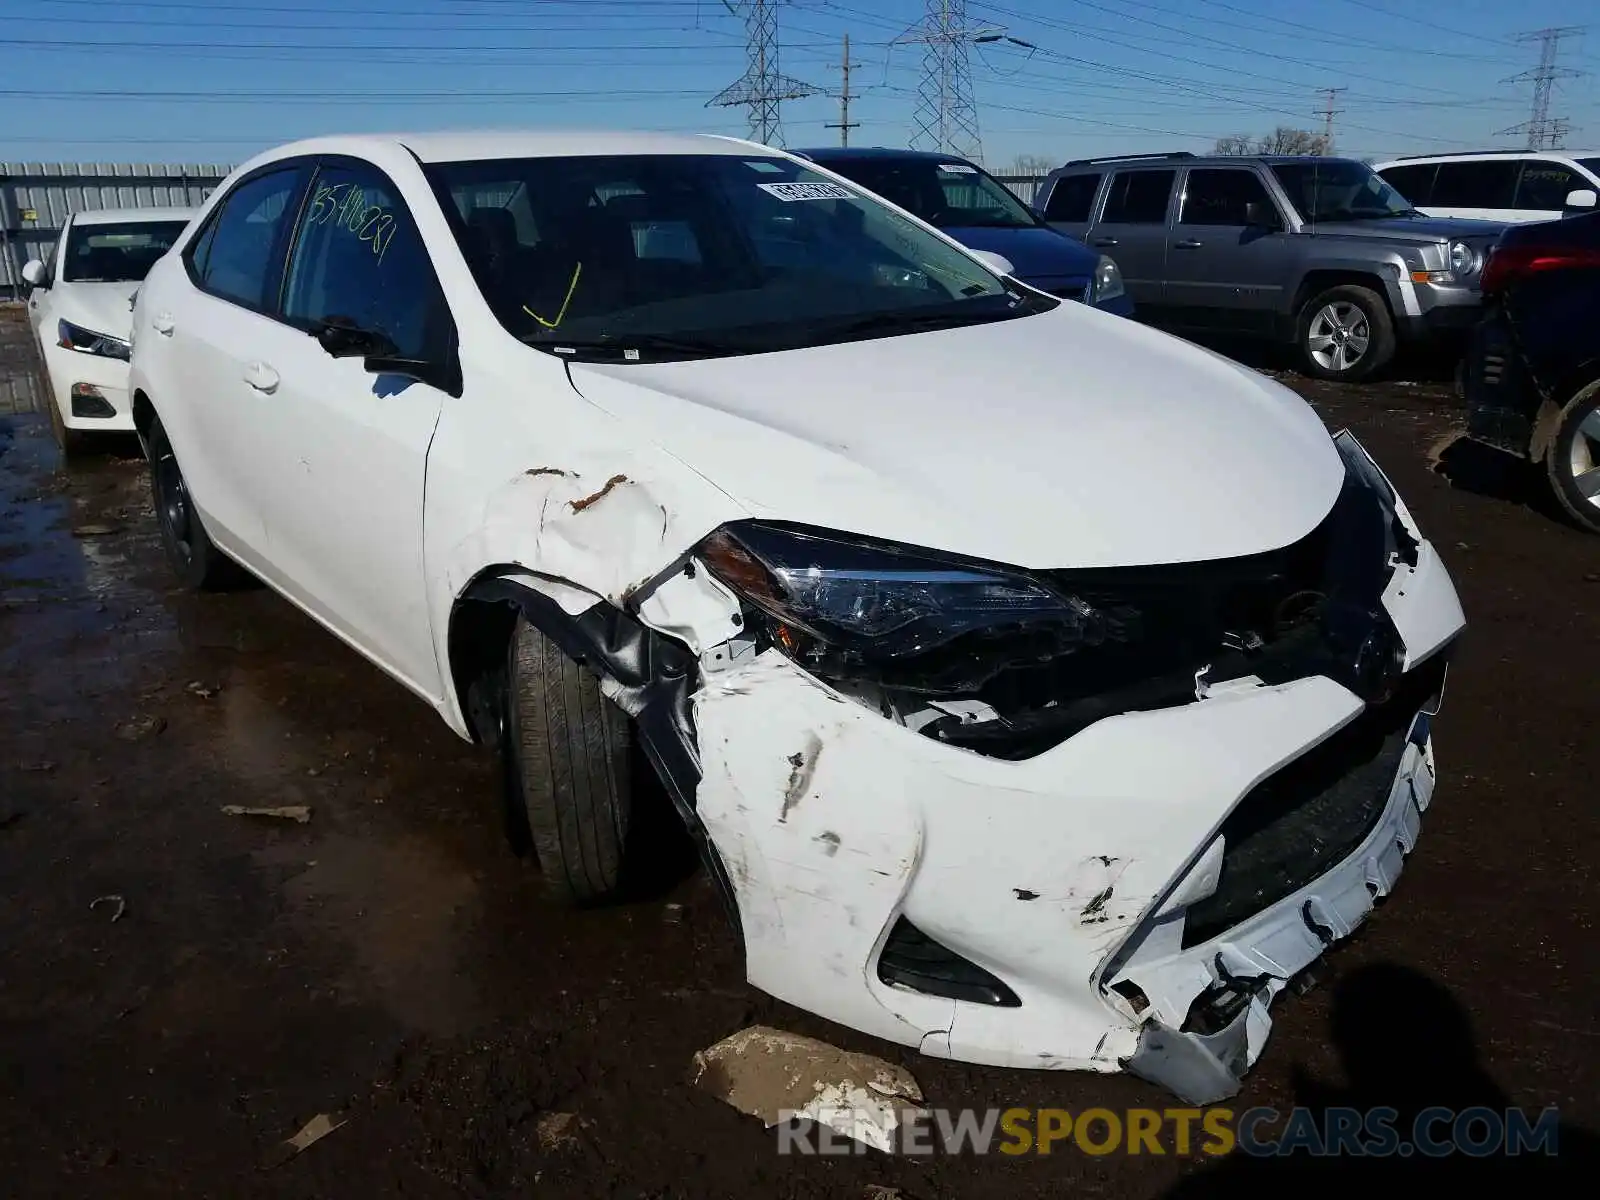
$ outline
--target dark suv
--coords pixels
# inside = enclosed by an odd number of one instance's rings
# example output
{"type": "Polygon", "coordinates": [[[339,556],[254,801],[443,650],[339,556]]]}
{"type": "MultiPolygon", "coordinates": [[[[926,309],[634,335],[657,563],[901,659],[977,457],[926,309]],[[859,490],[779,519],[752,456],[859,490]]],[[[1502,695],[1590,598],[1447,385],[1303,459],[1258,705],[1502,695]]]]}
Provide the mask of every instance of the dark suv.
{"type": "Polygon", "coordinates": [[[1294,345],[1304,370],[1323,379],[1354,380],[1369,376],[1391,360],[1400,341],[1465,335],[1482,309],[1478,280],[1486,252],[1504,226],[1482,222],[1435,220],[1424,217],[1369,167],[1356,161],[1332,158],[1197,156],[1181,153],[1074,161],[1050,173],[1036,203],[1051,226],[1115,257],[1142,319],[1176,329],[1252,333],[1294,345]]]}
{"type": "Polygon", "coordinates": [[[998,255],[1009,263],[1012,276],[1040,290],[1124,316],[1132,316],[1133,306],[1114,260],[1049,227],[1038,214],[977,165],[954,155],[897,149],[840,147],[804,150],[796,152],[879,195],[925,221],[972,249],[998,255]]]}

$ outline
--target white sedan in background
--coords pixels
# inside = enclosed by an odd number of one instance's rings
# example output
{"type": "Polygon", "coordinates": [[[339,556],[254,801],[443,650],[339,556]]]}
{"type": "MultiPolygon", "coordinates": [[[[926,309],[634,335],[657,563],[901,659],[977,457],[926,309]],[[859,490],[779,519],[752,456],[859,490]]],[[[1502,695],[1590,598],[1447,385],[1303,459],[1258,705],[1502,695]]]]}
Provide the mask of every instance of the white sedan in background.
{"type": "Polygon", "coordinates": [[[749,981],[786,1001],[929,1054],[997,1065],[1137,1072],[1200,1104],[1232,1093],[1263,1048],[1272,998],[1391,891],[1435,789],[1431,730],[1462,611],[1441,560],[1366,451],[1275,381],[1137,323],[1027,288],[929,225],[796,155],[733,139],[583,131],[330,137],[283,147],[239,167],[138,292],[130,383],[165,548],[184,581],[203,589],[245,566],[420,696],[458,733],[504,753],[512,822],[558,896],[584,904],[629,895],[630,871],[663,844],[644,834],[655,797],[676,807],[736,915],[749,981]]]}
{"type": "Polygon", "coordinates": [[[75,450],[84,433],[134,431],[127,386],[132,297],[152,266],[179,237],[194,211],[176,208],[137,208],[84,211],[69,216],[47,261],[31,260],[23,268],[30,322],[38,343],[48,382],[52,426],[64,452],[75,450]]]}

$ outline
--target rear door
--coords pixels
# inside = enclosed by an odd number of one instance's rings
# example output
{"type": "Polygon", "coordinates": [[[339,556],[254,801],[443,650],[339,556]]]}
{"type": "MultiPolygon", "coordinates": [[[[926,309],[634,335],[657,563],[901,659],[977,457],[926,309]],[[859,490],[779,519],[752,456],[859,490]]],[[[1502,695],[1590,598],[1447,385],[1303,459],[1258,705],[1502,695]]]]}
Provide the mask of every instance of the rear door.
{"type": "Polygon", "coordinates": [[[1514,207],[1521,162],[1516,158],[1503,159],[1472,159],[1443,162],[1439,164],[1428,206],[1428,213],[1433,216],[1498,221],[1526,220],[1514,207]]]}
{"type": "Polygon", "coordinates": [[[1168,240],[1168,223],[1178,171],[1171,168],[1124,168],[1113,171],[1085,240],[1092,247],[1110,255],[1118,265],[1130,296],[1140,308],[1157,308],[1166,304],[1165,276],[1168,240]]]}
{"type": "Polygon", "coordinates": [[[164,340],[161,352],[174,366],[171,384],[181,395],[154,398],[183,469],[191,495],[214,541],[260,574],[268,556],[264,502],[270,489],[255,437],[255,419],[263,398],[246,380],[260,339],[275,329],[274,309],[288,241],[310,171],[310,160],[300,159],[272,164],[238,182],[211,213],[204,228],[182,253],[189,285],[170,288],[150,309],[151,337],[164,340]]]}
{"type": "Polygon", "coordinates": [[[1544,221],[1560,219],[1566,214],[1566,195],[1575,190],[1592,188],[1594,184],[1574,168],[1554,160],[1531,158],[1522,161],[1516,194],[1515,205],[1517,221],[1544,221]]]}
{"type": "Polygon", "coordinates": [[[1169,239],[1165,269],[1167,302],[1173,320],[1189,326],[1269,330],[1285,290],[1289,249],[1284,217],[1255,170],[1244,166],[1191,168],[1185,172],[1176,221],[1169,239]]]}

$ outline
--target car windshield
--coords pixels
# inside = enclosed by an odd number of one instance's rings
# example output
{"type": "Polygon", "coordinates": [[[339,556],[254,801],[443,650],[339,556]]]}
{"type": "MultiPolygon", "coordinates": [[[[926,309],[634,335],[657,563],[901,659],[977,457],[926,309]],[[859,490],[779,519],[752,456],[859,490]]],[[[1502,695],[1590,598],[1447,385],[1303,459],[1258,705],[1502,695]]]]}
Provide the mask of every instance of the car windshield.
{"type": "Polygon", "coordinates": [[[1276,164],[1272,171],[1305,221],[1309,223],[1412,216],[1417,214],[1409,201],[1365,164],[1348,160],[1314,159],[1301,162],[1276,164]]]}
{"type": "Polygon", "coordinates": [[[138,282],[144,279],[153,265],[163,256],[187,226],[183,219],[109,224],[74,224],[68,238],[62,265],[62,282],[138,282]]]}
{"type": "Polygon", "coordinates": [[[824,161],[824,165],[939,228],[1033,228],[1040,222],[1011,191],[976,167],[963,161],[915,158],[842,158],[824,161]]]}
{"type": "Polygon", "coordinates": [[[880,203],[791,160],[756,154],[555,157],[434,164],[426,169],[481,291],[503,326],[529,344],[565,356],[623,361],[760,352],[1019,317],[1055,304],[1015,289],[956,248],[880,203]]]}

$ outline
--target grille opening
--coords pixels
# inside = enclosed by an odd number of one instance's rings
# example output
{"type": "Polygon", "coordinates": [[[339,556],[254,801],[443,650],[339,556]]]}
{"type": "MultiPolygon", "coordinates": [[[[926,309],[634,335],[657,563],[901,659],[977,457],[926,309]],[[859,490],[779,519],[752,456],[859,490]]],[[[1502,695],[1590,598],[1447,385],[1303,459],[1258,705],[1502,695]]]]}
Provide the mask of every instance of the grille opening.
{"type": "Polygon", "coordinates": [[[884,983],[931,995],[1000,1007],[1020,1007],[1021,1001],[1006,984],[986,970],[929,937],[902,915],[897,920],[879,957],[878,977],[884,983]]]}
{"type": "Polygon", "coordinates": [[[1443,683],[1446,661],[1442,652],[1403,677],[1390,699],[1370,706],[1350,724],[1261,782],[1244,797],[1223,822],[1224,856],[1216,893],[1188,907],[1183,938],[1184,949],[1208,941],[1321,877],[1354,852],[1379,821],[1387,805],[1396,772],[1421,710],[1433,708],[1443,683]]]}

